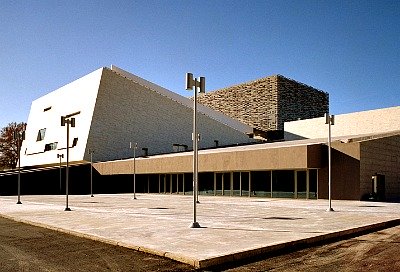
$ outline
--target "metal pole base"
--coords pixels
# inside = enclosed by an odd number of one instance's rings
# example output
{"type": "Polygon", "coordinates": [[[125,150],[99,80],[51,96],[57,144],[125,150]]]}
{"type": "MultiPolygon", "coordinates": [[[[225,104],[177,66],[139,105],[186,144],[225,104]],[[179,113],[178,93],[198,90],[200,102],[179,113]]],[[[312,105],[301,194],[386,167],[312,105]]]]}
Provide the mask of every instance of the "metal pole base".
{"type": "Polygon", "coordinates": [[[15,204],[23,204],[21,203],[23,202],[19,201],[15,204]]]}
{"type": "Polygon", "coordinates": [[[134,197],[132,199],[136,200],[138,198],[134,197]]]}
{"type": "Polygon", "coordinates": [[[68,206],[67,209],[66,207],[64,211],[71,211],[71,210],[68,206]]]}
{"type": "Polygon", "coordinates": [[[94,195],[91,195],[91,197],[94,197],[94,195]]]}
{"type": "Polygon", "coordinates": [[[197,200],[196,203],[199,204],[200,204],[200,201],[197,200]]]}
{"type": "Polygon", "coordinates": [[[201,228],[200,224],[197,222],[193,222],[190,226],[190,228],[201,228]]]}
{"type": "Polygon", "coordinates": [[[332,212],[335,211],[331,208],[329,208],[325,211],[330,212],[332,212]]]}

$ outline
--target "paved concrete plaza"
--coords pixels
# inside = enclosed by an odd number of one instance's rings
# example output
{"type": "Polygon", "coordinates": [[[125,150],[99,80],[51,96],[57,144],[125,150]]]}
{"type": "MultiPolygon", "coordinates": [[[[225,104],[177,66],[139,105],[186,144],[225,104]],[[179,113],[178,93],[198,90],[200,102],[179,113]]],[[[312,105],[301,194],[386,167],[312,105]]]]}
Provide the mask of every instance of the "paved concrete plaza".
{"type": "Polygon", "coordinates": [[[206,267],[305,243],[310,243],[370,229],[374,229],[391,224],[400,224],[400,203],[361,202],[357,201],[332,201],[333,212],[327,212],[328,200],[301,200],[237,197],[228,197],[200,196],[200,202],[197,206],[197,220],[202,227],[195,229],[189,228],[193,220],[193,197],[180,195],[138,194],[135,201],[132,194],[114,194],[116,195],[69,196],[69,206],[72,211],[65,211],[65,196],[21,196],[22,205],[17,205],[17,196],[0,196],[0,215],[12,219],[126,247],[163,256],[199,267],[206,267]]]}

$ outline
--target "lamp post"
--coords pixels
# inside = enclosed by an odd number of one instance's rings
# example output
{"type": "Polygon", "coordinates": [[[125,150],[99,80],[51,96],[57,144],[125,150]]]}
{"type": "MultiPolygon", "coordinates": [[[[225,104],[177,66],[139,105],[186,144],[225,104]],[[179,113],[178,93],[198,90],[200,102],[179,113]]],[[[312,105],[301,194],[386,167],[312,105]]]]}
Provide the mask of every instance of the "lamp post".
{"type": "Polygon", "coordinates": [[[64,158],[64,154],[57,154],[57,158],[59,158],[59,170],[60,178],[59,176],[60,188],[60,193],[61,195],[62,187],[62,171],[61,166],[62,162],[62,158],[64,158]]]}
{"type": "Polygon", "coordinates": [[[18,165],[18,190],[17,188],[18,193],[18,197],[17,204],[22,204],[22,202],[20,200],[20,182],[21,178],[20,171],[20,153],[21,143],[25,138],[25,131],[20,132],[16,131],[14,131],[13,137],[17,142],[17,147],[18,165]]]}
{"type": "Polygon", "coordinates": [[[66,206],[65,211],[71,211],[71,210],[68,206],[68,195],[69,175],[69,134],[70,126],[73,127],[75,127],[75,118],[65,117],[67,116],[61,116],[61,126],[65,126],[66,124],[67,130],[67,139],[66,166],[66,206]]]}
{"type": "Polygon", "coordinates": [[[331,157],[331,125],[334,125],[334,115],[329,115],[329,113],[327,113],[325,114],[326,124],[328,124],[328,169],[328,181],[329,193],[328,191],[329,197],[328,195],[329,201],[329,206],[327,210],[328,212],[334,211],[332,207],[331,200],[332,185],[331,170],[332,166],[331,157]]]}
{"type": "Polygon", "coordinates": [[[193,222],[190,227],[193,228],[199,228],[200,226],[196,219],[196,205],[198,201],[198,146],[199,136],[197,132],[197,92],[199,87],[199,93],[205,93],[205,77],[201,77],[198,79],[193,77],[193,73],[186,73],[186,90],[194,90],[193,119],[193,131],[192,135],[193,145],[193,222]]]}
{"type": "Polygon", "coordinates": [[[130,149],[133,149],[134,160],[133,161],[133,166],[134,182],[134,198],[132,199],[137,199],[136,196],[136,155],[137,143],[135,142],[132,148],[132,142],[130,142],[130,149]]]}
{"type": "Polygon", "coordinates": [[[90,163],[91,161],[90,166],[91,164],[90,173],[90,185],[91,197],[94,197],[93,192],[93,155],[94,151],[93,149],[89,149],[90,159],[90,163]]]}

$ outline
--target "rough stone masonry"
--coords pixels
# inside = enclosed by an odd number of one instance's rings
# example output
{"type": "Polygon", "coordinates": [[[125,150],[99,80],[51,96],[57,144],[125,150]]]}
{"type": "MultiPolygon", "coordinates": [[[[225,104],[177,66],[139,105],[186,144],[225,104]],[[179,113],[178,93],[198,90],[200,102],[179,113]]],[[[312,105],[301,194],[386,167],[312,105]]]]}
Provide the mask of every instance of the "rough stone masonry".
{"type": "Polygon", "coordinates": [[[204,94],[198,96],[198,102],[215,110],[219,111],[244,123],[249,125],[258,130],[265,131],[283,131],[284,122],[290,121],[320,117],[329,111],[329,95],[328,93],[280,75],[275,75],[218,90],[204,94]]]}

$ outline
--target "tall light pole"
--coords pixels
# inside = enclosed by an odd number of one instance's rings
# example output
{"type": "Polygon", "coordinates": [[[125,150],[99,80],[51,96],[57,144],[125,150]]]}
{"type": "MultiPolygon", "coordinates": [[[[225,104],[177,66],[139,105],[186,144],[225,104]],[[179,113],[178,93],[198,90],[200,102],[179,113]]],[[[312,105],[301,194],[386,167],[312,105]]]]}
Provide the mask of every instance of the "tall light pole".
{"type": "Polygon", "coordinates": [[[70,118],[65,116],[61,116],[61,126],[65,126],[66,124],[67,130],[67,139],[66,166],[66,206],[65,211],[71,211],[71,210],[68,206],[68,196],[69,176],[69,132],[70,126],[73,127],[75,127],[75,118],[70,118]]]}
{"type": "Polygon", "coordinates": [[[328,191],[329,197],[328,195],[329,201],[329,206],[327,210],[328,212],[334,211],[332,207],[331,201],[332,187],[331,168],[332,168],[331,155],[331,125],[334,125],[334,115],[329,115],[329,113],[326,113],[325,115],[326,121],[326,125],[327,123],[329,128],[328,135],[328,181],[329,193],[328,191]]]}
{"type": "Polygon", "coordinates": [[[94,151],[93,149],[89,149],[90,159],[91,163],[89,164],[91,165],[90,172],[90,185],[91,197],[94,197],[93,192],[93,155],[94,151]]]}
{"type": "Polygon", "coordinates": [[[136,155],[137,143],[135,142],[132,147],[132,142],[130,142],[130,149],[133,149],[134,160],[133,161],[133,166],[134,182],[134,198],[132,199],[137,199],[136,196],[136,155]]]}
{"type": "Polygon", "coordinates": [[[61,166],[62,162],[62,158],[64,158],[64,154],[57,154],[57,158],[59,158],[59,170],[60,178],[59,176],[60,188],[60,193],[61,195],[62,187],[62,170],[61,166]]]}
{"type": "Polygon", "coordinates": [[[22,141],[25,139],[25,131],[20,132],[16,131],[14,131],[13,137],[17,142],[17,147],[18,165],[18,187],[17,189],[18,193],[18,197],[17,204],[22,204],[22,202],[20,200],[20,182],[21,178],[20,171],[20,150],[22,141]]]}
{"type": "Polygon", "coordinates": [[[193,119],[193,131],[192,135],[193,145],[193,222],[190,227],[193,228],[199,228],[200,226],[196,219],[196,205],[198,200],[197,195],[198,197],[198,146],[199,136],[197,132],[197,92],[199,87],[199,93],[205,93],[205,77],[201,77],[198,79],[193,77],[193,73],[186,73],[186,90],[194,90],[193,119]]]}

